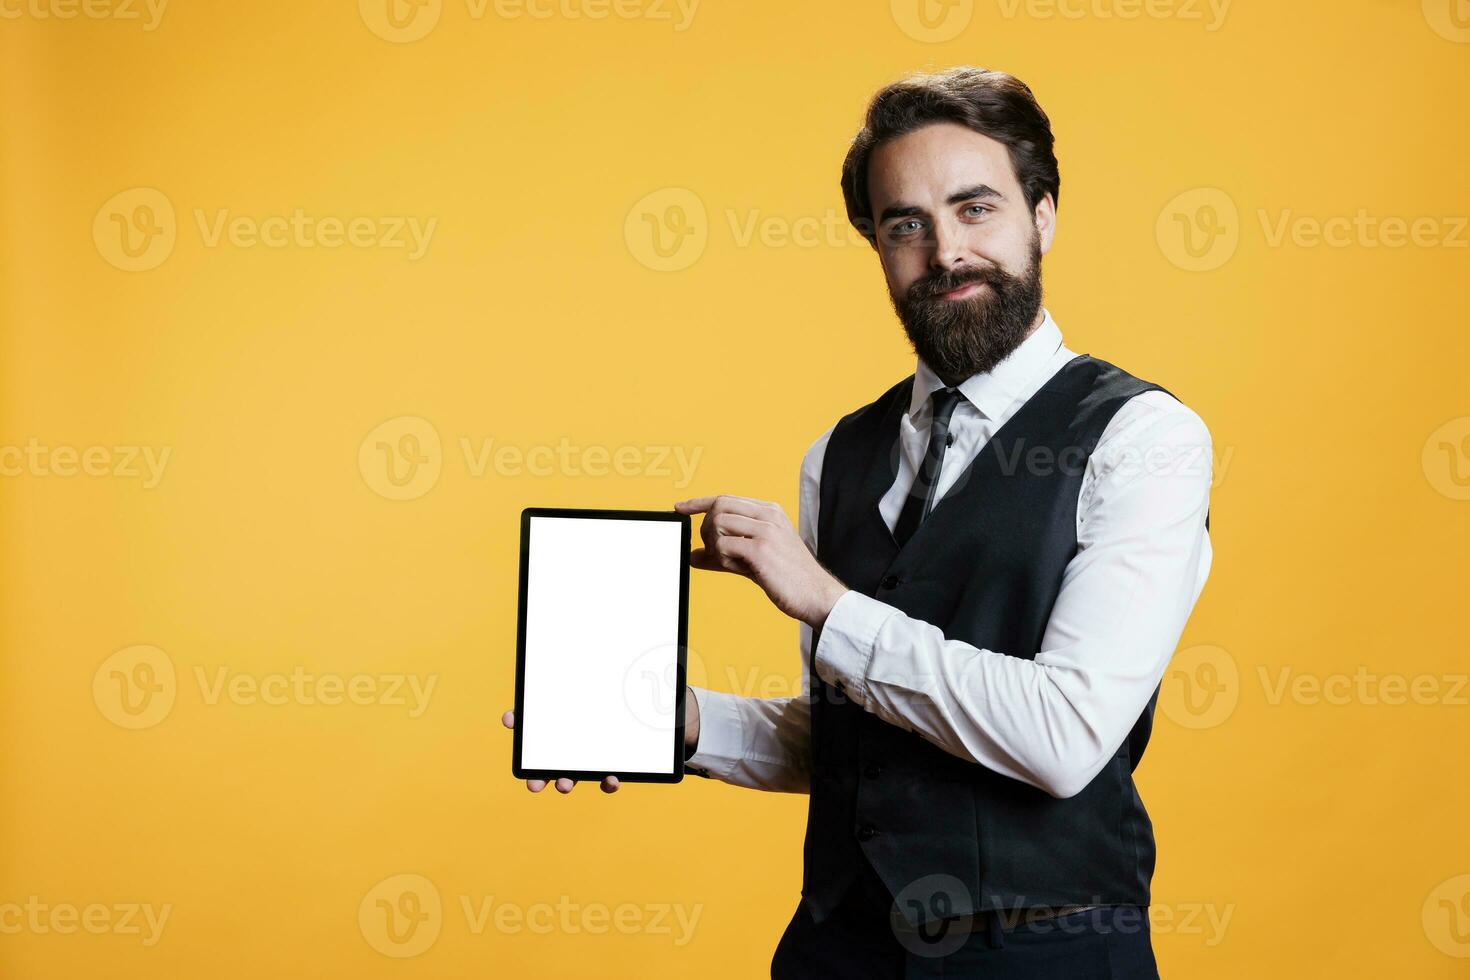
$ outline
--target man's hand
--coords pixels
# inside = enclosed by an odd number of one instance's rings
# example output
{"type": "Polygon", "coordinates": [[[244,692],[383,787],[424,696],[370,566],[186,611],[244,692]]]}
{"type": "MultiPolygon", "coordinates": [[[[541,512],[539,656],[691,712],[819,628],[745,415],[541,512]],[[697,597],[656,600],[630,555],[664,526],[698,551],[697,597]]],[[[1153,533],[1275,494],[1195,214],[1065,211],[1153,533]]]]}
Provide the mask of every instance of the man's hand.
{"type": "Polygon", "coordinates": [[[736,572],[753,580],[782,612],[817,628],[847,588],[818,562],[778,504],[728,494],[680,501],[674,507],[681,514],[705,513],[699,532],[705,547],[693,550],[690,562],[699,569],[736,572]]]}
{"type": "MultiPolygon", "coordinates": [[[[691,690],[686,686],[685,699],[685,745],[690,748],[697,746],[700,727],[700,720],[698,703],[691,690]]],[[[618,790],[621,782],[614,776],[608,776],[601,781],[600,786],[605,793],[612,793],[618,790]]],[[[557,791],[564,794],[571,792],[577,781],[567,778],[560,778],[555,781],[557,791]]],[[[525,784],[532,793],[539,793],[548,785],[548,781],[540,779],[528,779],[525,784]]],[[[508,710],[502,715],[502,723],[507,729],[515,728],[515,718],[514,711],[508,710]]]]}
{"type": "MultiPolygon", "coordinates": [[[[563,794],[569,793],[576,786],[576,781],[569,778],[560,778],[555,781],[556,790],[563,794]]],[[[616,792],[620,784],[618,779],[614,776],[608,776],[601,781],[600,786],[605,793],[611,793],[616,792]]],[[[526,784],[528,789],[534,793],[539,793],[548,785],[548,781],[541,779],[527,779],[526,784]]],[[[512,730],[515,726],[515,715],[513,710],[506,710],[502,717],[502,723],[507,728],[512,730]]]]}

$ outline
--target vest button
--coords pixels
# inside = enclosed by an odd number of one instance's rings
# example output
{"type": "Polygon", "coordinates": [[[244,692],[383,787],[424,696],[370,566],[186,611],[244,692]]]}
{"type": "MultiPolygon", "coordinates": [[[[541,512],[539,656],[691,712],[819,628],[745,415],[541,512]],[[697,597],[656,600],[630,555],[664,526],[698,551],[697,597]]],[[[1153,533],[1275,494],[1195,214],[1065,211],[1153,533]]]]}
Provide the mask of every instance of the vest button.
{"type": "Polygon", "coordinates": [[[882,766],[875,762],[871,762],[865,768],[864,773],[867,778],[875,779],[882,773],[882,766]]]}
{"type": "Polygon", "coordinates": [[[857,840],[864,841],[870,840],[877,832],[875,828],[867,824],[861,824],[856,831],[857,840]]]}
{"type": "Polygon", "coordinates": [[[898,585],[900,580],[897,575],[890,574],[883,578],[880,583],[880,587],[886,590],[892,590],[898,585]]]}

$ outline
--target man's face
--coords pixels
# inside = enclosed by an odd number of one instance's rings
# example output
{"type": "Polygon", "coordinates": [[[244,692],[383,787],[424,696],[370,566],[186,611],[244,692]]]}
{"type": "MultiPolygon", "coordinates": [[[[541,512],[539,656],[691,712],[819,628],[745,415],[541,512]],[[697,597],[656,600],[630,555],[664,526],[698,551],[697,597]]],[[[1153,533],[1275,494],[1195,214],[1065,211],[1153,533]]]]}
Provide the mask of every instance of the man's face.
{"type": "Polygon", "coordinates": [[[1041,320],[1040,257],[1051,248],[1055,224],[1054,202],[1049,194],[1032,209],[1028,205],[1004,144],[957,124],[936,123],[884,143],[872,153],[868,173],[870,202],[876,222],[877,248],[894,306],[917,353],[950,386],[972,375],[990,370],[1024,340],[1041,320]]]}

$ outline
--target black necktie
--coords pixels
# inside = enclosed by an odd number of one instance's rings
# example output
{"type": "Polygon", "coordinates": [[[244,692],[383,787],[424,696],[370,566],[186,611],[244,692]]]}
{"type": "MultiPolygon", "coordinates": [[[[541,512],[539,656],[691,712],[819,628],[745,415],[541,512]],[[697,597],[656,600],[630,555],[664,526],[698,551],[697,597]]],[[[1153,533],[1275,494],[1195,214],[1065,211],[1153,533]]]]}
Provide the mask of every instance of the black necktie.
{"type": "Polygon", "coordinates": [[[907,542],[922,521],[933,508],[940,469],[945,452],[950,442],[949,423],[954,410],[962,396],[956,388],[941,388],[932,393],[933,413],[926,452],[920,471],[916,475],[894,529],[894,536],[901,548],[907,542]]]}

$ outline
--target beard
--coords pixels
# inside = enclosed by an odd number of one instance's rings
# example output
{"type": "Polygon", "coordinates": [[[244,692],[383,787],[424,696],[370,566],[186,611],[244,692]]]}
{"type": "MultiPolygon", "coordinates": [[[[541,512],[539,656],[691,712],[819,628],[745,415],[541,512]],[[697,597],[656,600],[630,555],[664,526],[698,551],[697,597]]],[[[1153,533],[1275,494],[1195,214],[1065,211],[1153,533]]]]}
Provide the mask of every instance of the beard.
{"type": "Polygon", "coordinates": [[[916,354],[948,385],[956,385],[972,375],[989,371],[1008,356],[1029,334],[1042,305],[1039,237],[1033,237],[1029,266],[1016,276],[996,266],[945,270],[913,282],[902,298],[889,293],[895,309],[916,354]],[[943,300],[940,295],[970,283],[986,283],[989,289],[960,300],[943,300]]]}

